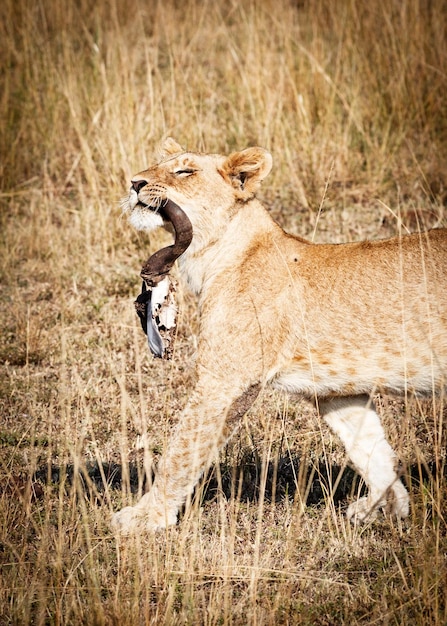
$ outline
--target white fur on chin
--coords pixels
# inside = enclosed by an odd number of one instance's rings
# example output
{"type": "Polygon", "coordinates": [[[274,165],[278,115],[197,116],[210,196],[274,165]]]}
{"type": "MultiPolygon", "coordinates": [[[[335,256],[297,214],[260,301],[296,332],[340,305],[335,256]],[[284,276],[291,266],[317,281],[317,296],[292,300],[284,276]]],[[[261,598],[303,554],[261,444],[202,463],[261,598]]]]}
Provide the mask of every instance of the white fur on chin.
{"type": "Polygon", "coordinates": [[[142,207],[137,207],[130,213],[129,218],[129,222],[135,229],[139,230],[148,231],[153,230],[163,225],[163,220],[159,213],[153,211],[149,209],[142,207]]]}

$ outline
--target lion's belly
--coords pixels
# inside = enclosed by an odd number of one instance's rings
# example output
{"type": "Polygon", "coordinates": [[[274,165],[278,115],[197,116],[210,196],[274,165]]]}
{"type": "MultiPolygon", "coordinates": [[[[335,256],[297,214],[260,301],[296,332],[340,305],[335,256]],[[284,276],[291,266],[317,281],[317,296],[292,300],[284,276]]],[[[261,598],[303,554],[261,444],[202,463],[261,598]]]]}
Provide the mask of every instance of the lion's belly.
{"type": "Polygon", "coordinates": [[[420,393],[431,393],[435,390],[445,386],[445,373],[447,362],[442,363],[428,350],[421,350],[418,354],[388,353],[384,351],[378,351],[368,354],[364,352],[339,354],[323,358],[298,356],[274,374],[272,381],[274,386],[289,392],[301,393],[309,397],[335,395],[356,395],[381,390],[401,394],[408,390],[420,393]]]}

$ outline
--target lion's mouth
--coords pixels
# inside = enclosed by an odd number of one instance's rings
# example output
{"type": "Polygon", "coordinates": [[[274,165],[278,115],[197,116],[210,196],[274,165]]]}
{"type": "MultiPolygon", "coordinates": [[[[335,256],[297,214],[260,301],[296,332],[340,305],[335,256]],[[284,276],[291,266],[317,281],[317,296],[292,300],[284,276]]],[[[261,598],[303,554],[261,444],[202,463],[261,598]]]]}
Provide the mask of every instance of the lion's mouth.
{"type": "Polygon", "coordinates": [[[139,199],[135,206],[135,208],[141,208],[148,209],[154,212],[159,212],[160,207],[158,204],[158,206],[150,204],[148,204],[140,200],[139,199]]]}
{"type": "Polygon", "coordinates": [[[148,210],[152,212],[160,215],[164,221],[172,221],[163,208],[168,204],[166,199],[160,201],[156,203],[150,204],[138,199],[138,201],[134,208],[137,209],[141,209],[148,210]]]}

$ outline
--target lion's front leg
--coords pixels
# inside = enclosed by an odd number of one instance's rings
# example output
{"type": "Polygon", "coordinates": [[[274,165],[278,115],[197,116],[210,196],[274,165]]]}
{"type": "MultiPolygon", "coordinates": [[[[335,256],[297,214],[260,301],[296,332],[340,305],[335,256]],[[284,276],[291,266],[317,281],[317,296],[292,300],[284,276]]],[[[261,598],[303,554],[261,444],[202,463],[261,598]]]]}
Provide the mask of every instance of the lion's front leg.
{"type": "Polygon", "coordinates": [[[181,416],[179,423],[166,451],[159,464],[156,478],[150,492],[144,495],[135,506],[125,507],[113,516],[112,523],[115,530],[122,534],[130,534],[139,530],[154,531],[176,523],[178,511],[192,492],[203,471],[211,464],[219,449],[223,445],[249,408],[258,394],[261,386],[255,385],[244,389],[237,385],[227,385],[225,381],[208,379],[198,383],[188,403],[181,416]]]}

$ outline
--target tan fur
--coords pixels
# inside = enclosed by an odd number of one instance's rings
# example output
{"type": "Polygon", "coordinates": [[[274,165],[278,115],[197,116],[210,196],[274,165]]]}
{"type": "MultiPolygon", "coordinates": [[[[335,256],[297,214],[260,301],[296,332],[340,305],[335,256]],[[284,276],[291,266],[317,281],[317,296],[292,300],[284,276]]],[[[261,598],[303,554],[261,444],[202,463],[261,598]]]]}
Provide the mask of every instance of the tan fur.
{"type": "Polygon", "coordinates": [[[136,176],[133,181],[148,181],[138,194],[132,189],[125,207],[134,226],[149,230],[163,224],[158,214],[137,202],[158,206],[163,198],[170,198],[188,214],[194,232],[192,244],[179,260],[180,273],[199,298],[200,328],[197,362],[197,383],[160,465],[153,488],[133,507],[127,507],[114,516],[114,526],[124,534],[142,528],[153,530],[176,522],[177,514],[206,466],[210,463],[265,384],[270,383],[287,391],[301,393],[315,402],[321,414],[341,438],[351,460],[369,487],[369,494],[348,507],[348,517],[363,520],[388,504],[395,516],[406,517],[409,508],[408,495],[395,471],[396,457],[386,439],[370,397],[378,389],[399,393],[414,392],[428,394],[445,390],[447,365],[447,230],[439,230],[381,241],[333,245],[314,244],[284,232],[271,218],[254,194],[271,168],[271,155],[261,148],[252,148],[227,156],[186,153],[171,138],[165,143],[161,162],[136,176]]]}

